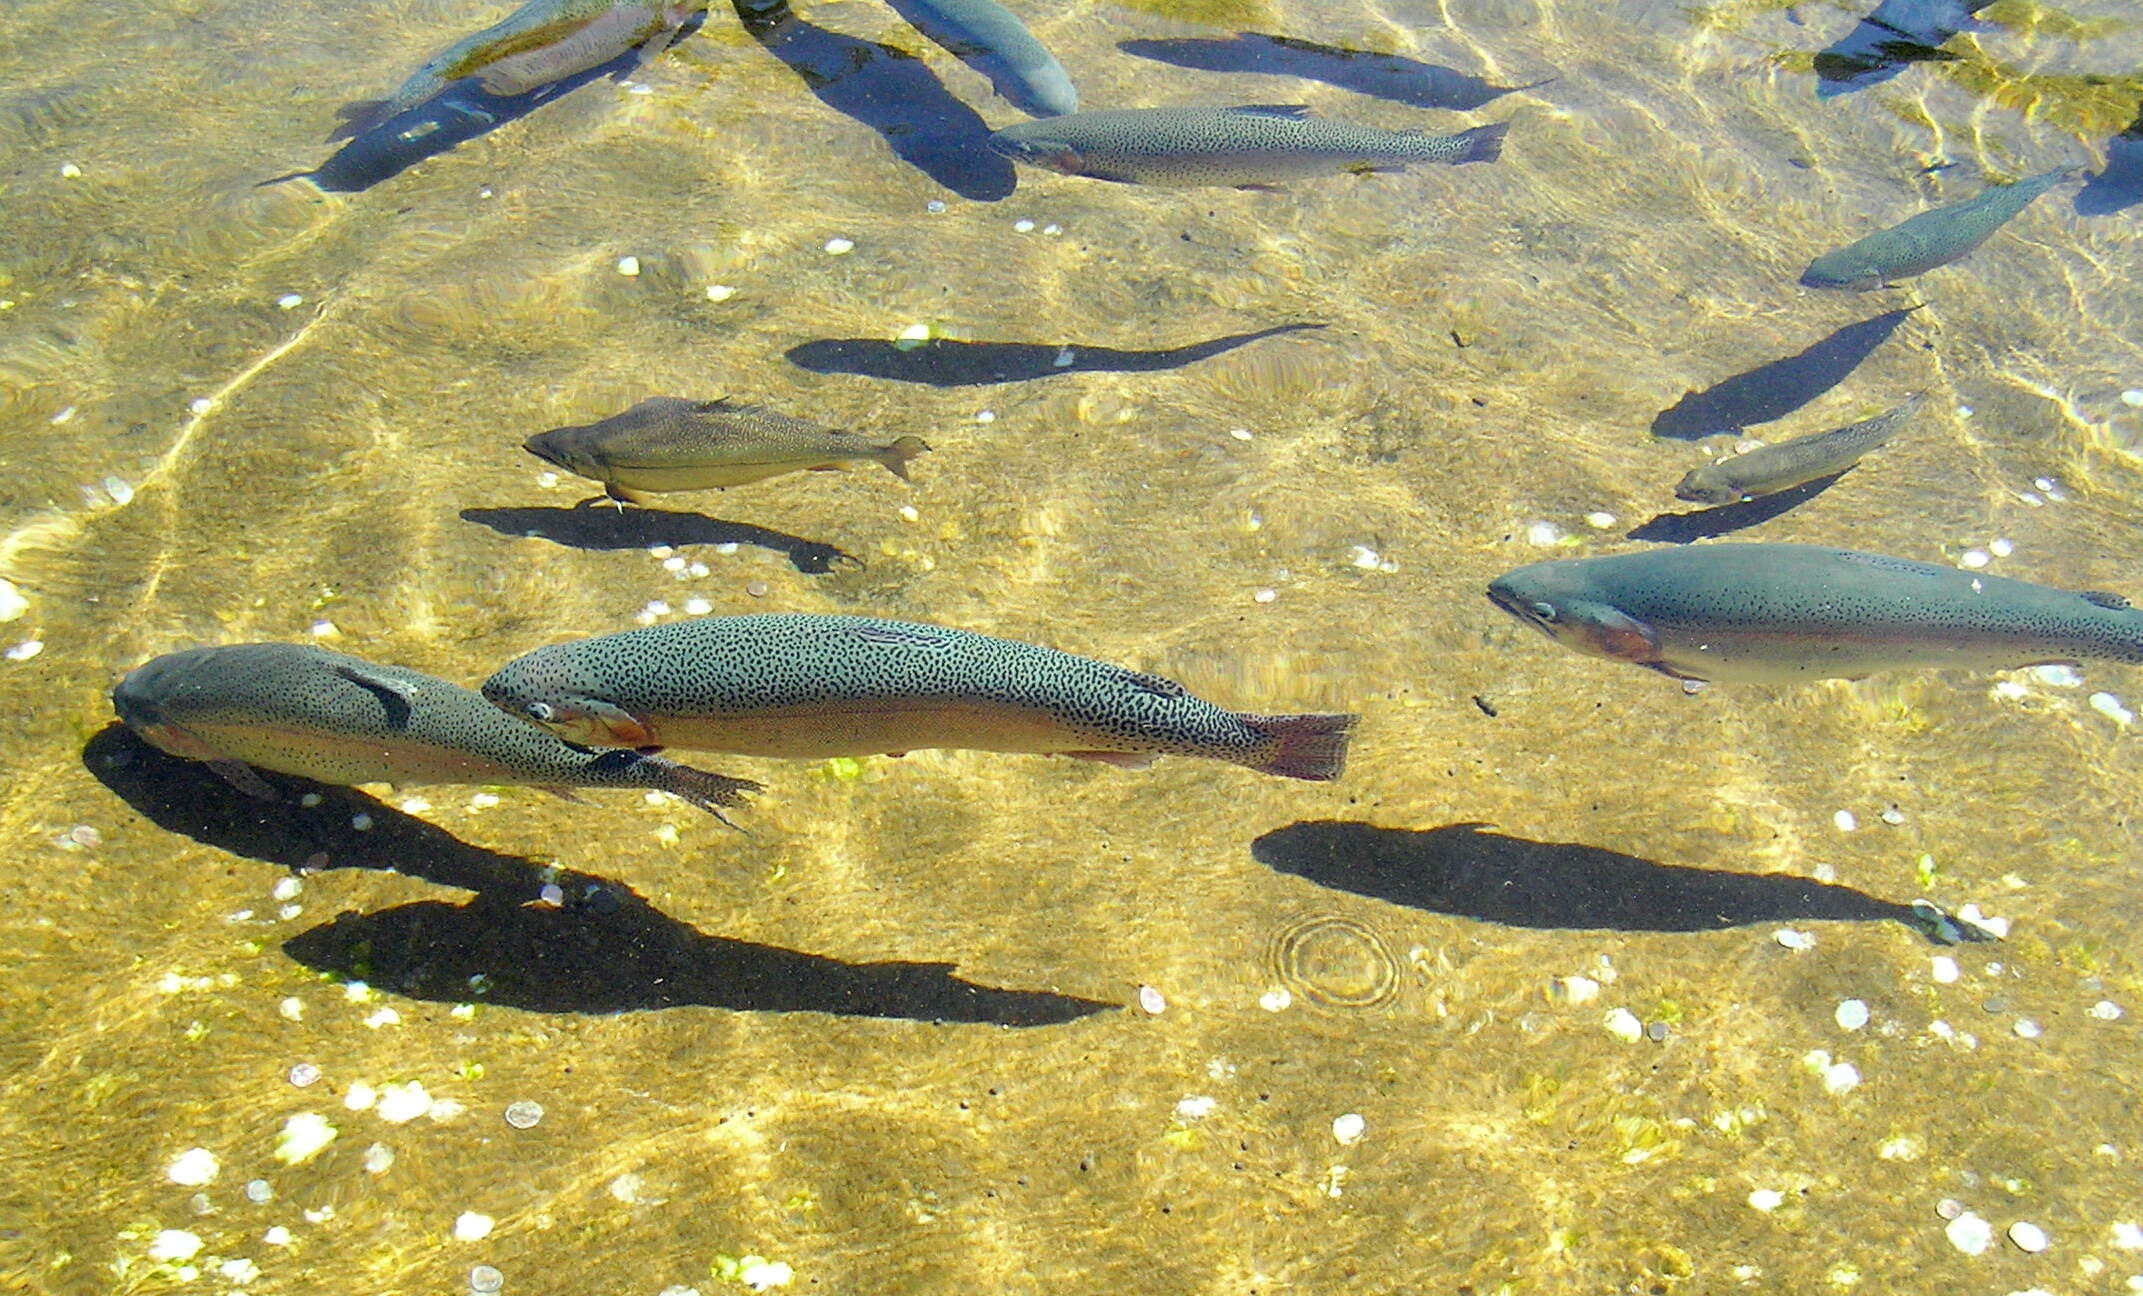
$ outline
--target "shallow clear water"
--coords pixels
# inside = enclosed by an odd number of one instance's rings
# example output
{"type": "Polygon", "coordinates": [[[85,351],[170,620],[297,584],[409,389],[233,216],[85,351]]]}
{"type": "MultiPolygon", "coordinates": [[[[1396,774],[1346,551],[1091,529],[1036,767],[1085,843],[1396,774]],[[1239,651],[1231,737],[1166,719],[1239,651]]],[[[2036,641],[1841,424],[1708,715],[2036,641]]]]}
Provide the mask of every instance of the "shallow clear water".
{"type": "Polygon", "coordinates": [[[371,96],[502,9],[427,1],[323,7],[195,0],[120,9],[16,0],[0,18],[0,571],[27,603],[0,632],[0,738],[11,893],[0,915],[0,1276],[29,1292],[460,1292],[488,1264],[512,1293],[727,1291],[746,1255],[790,1265],[790,1291],[871,1292],[2122,1291],[2143,1268],[2139,1063],[2133,667],[1704,690],[1559,649],[1486,603],[1487,580],[1541,556],[1626,551],[1716,446],[1651,431],[1688,390],[1777,416],[1754,436],[1819,431],[1929,391],[1912,431],[1824,493],[1737,536],[1874,550],[2057,584],[2137,592],[2143,363],[2137,207],[2055,189],[1964,263],[1869,295],[1813,294],[1793,282],[1808,258],[1985,182],[2104,158],[2143,100],[2143,24],[2121,0],[1991,7],[1992,28],[1856,93],[1818,99],[1811,57],[1854,27],[1844,4],[1019,2],[1093,106],[1293,102],[1387,128],[1514,122],[1501,163],[1242,191],[1160,191],[1018,172],[959,136],[1020,115],[880,4],[816,2],[761,40],[726,6],[628,85],[600,79],[358,194],[254,182],[320,162],[336,104],[371,96]],[[954,624],[1158,671],[1244,710],[1362,712],[1346,777],[1322,787],[1181,759],[1135,773],[1065,760],[935,752],[835,766],[721,760],[771,786],[730,832],[678,802],[442,787],[335,791],[267,808],[113,730],[109,686],[139,660],[194,643],[300,639],[470,682],[533,646],[689,612],[850,611],[954,624]],[[727,393],[837,426],[930,440],[912,488],[873,468],[662,500],[665,517],[567,513],[586,483],[546,478],[519,440],[653,396],[727,393]],[[1312,80],[1181,68],[1116,47],[1242,29],[1404,55],[1524,89],[1460,113],[1378,99],[1312,80]],[[1893,919],[1916,897],[2009,920],[2006,942],[1938,948],[1893,919]],[[299,1165],[276,1158],[287,1120],[311,1112],[337,1136],[299,1165]],[[955,341],[1041,344],[1020,354],[885,346],[915,324],[955,341]],[[1152,353],[1291,323],[1318,323],[1198,359],[1152,353]],[[1982,1255],[1952,1243],[1945,1198],[1993,1228],[1982,1255]]]}

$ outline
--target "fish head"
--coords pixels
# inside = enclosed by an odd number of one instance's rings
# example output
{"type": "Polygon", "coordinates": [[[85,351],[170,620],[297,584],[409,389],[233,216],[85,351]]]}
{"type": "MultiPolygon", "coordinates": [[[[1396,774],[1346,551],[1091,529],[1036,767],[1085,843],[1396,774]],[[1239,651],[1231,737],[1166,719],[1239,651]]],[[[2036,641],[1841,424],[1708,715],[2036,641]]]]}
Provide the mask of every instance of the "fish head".
{"type": "Polygon", "coordinates": [[[1068,175],[1080,175],[1086,172],[1086,160],[1077,148],[1060,133],[1052,133],[1050,118],[1011,126],[993,133],[987,142],[992,151],[1020,163],[1068,175]]]}
{"type": "Polygon", "coordinates": [[[481,692],[489,702],[517,718],[548,731],[565,741],[587,747],[646,747],[654,745],[654,735],[640,719],[603,697],[586,681],[573,678],[578,674],[564,654],[543,649],[507,664],[482,684],[481,692]]]}
{"type": "Polygon", "coordinates": [[[207,649],[165,654],[133,669],[114,687],[112,697],[115,713],[137,735],[152,746],[171,755],[200,760],[213,759],[220,755],[208,743],[180,726],[173,713],[183,711],[187,679],[204,660],[207,649]]]}
{"type": "Polygon", "coordinates": [[[1852,249],[1843,249],[1818,258],[1805,270],[1799,280],[1801,287],[1854,291],[1868,291],[1881,287],[1884,282],[1884,272],[1843,254],[1852,249]]]}
{"type": "Polygon", "coordinates": [[[1660,641],[1653,629],[1601,598],[1576,561],[1554,561],[1523,566],[1496,579],[1488,588],[1489,599],[1509,614],[1566,647],[1584,654],[1650,665],[1660,660],[1660,641]]]}
{"type": "Polygon", "coordinates": [[[1739,489],[1719,480],[1713,464],[1689,471],[1675,488],[1676,497],[1684,501],[1713,506],[1731,504],[1743,498],[1739,489]]]}
{"type": "Polygon", "coordinates": [[[587,450],[579,427],[561,427],[537,434],[524,441],[524,449],[536,457],[574,474],[599,479],[598,464],[587,450]]]}

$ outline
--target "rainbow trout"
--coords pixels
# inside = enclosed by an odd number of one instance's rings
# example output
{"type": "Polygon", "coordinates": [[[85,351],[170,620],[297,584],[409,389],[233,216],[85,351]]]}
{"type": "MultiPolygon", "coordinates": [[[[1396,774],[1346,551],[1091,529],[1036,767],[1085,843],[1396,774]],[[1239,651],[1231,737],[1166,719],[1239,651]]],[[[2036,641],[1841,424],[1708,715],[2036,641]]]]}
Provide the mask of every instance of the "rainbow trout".
{"type": "Polygon", "coordinates": [[[2072,176],[2079,168],[2062,167],[2006,186],[1992,187],[1970,199],[1934,208],[1815,259],[1800,278],[1802,286],[1866,291],[1958,261],[1976,249],[2044,192],[2072,176]]]}
{"type": "Polygon", "coordinates": [[[1164,187],[1230,186],[1257,189],[1288,181],[1339,174],[1402,170],[1417,163],[1462,164],[1497,160],[1508,123],[1481,126],[1450,136],[1388,131],[1351,123],[1311,118],[1301,106],[1250,106],[1227,108],[1166,108],[1093,111],[1017,124],[992,134],[990,148],[1019,162],[1069,175],[1164,187]]]}
{"type": "Polygon", "coordinates": [[[1074,113],[1078,106],[1077,93],[1063,66],[1029,31],[1020,19],[996,0],[888,0],[892,6],[911,26],[988,77],[999,94],[1029,116],[1043,117],[1074,113]]]}
{"type": "Polygon", "coordinates": [[[874,460],[905,481],[908,461],[931,447],[911,434],[880,446],[852,433],[781,415],[757,406],[667,397],[647,399],[620,413],[591,424],[556,428],[529,438],[523,445],[529,452],[568,471],[601,482],[614,499],[638,503],[635,491],[665,492],[730,487],[800,470],[834,471],[858,460],[874,460]]]}
{"type": "Polygon", "coordinates": [[[1680,546],[1615,556],[1541,562],[1511,571],[1489,585],[1489,599],[1522,621],[1577,652],[1631,662],[1679,679],[1771,684],[1830,678],[1858,679],[1879,671],[1906,669],[2000,669],[2098,659],[2143,663],[2143,614],[2117,595],[2072,591],[1886,556],[1807,545],[1748,543],[1680,546]]]}
{"type": "Polygon", "coordinates": [[[258,643],[192,649],[160,656],[132,670],[115,688],[112,701],[122,720],[151,745],[178,757],[200,760],[243,791],[273,799],[276,794],[255,771],[261,769],[332,783],[527,785],[564,793],[571,788],[634,788],[666,791],[726,821],[719,807],[736,805],[760,785],[632,751],[589,751],[511,718],[470,690],[411,670],[372,663],[305,644],[258,643]]]}
{"type": "Polygon", "coordinates": [[[1804,436],[1729,457],[1688,472],[1675,489],[1678,499],[1712,505],[1723,505],[1781,491],[1845,471],[1867,453],[1888,443],[1924,402],[1924,395],[1914,395],[1906,403],[1874,417],[1826,432],[1804,436]]]}
{"type": "Polygon", "coordinates": [[[663,49],[688,19],[707,8],[708,0],[531,0],[499,23],[455,42],[426,62],[388,98],[355,102],[337,110],[343,121],[328,137],[330,141],[354,137],[434,96],[453,82],[473,76],[486,93],[504,98],[519,95],[604,64],[635,48],[643,61],[663,49]]]}
{"type": "Polygon", "coordinates": [[[671,746],[762,756],[814,759],[942,748],[1068,755],[1138,769],[1160,753],[1217,759],[1280,776],[1322,781],[1338,777],[1355,716],[1347,715],[1257,715],[1232,712],[1193,696],[1173,681],[1039,646],[930,625],[852,616],[765,614],[684,621],[545,647],[511,661],[482,685],[483,694],[500,708],[577,743],[644,748],[671,746]]]}

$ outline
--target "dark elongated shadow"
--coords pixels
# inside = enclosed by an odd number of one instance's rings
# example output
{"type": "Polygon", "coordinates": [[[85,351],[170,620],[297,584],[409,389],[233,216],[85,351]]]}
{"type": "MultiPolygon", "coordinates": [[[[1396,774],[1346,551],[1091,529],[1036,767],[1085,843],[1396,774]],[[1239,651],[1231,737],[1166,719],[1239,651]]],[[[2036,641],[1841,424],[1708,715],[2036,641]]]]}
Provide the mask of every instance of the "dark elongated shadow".
{"type": "Polygon", "coordinates": [[[1009,383],[1079,372],[1152,372],[1178,368],[1223,354],[1251,342],[1286,333],[1324,328],[1319,323],[1291,323],[1179,347],[1145,351],[1081,345],[958,341],[940,338],[913,344],[861,338],[821,339],[797,345],[784,353],[790,362],[813,372],[851,374],[943,387],[1009,383]]]}
{"type": "Polygon", "coordinates": [[[570,507],[465,508],[460,517],[514,538],[539,538],[570,547],[591,550],[643,549],[660,544],[674,548],[731,543],[768,549],[784,554],[800,572],[822,575],[843,562],[862,568],[862,560],[832,545],[784,533],[754,524],[718,519],[700,514],[636,507],[621,510],[603,501],[570,507]]]}
{"type": "Polygon", "coordinates": [[[1013,193],[1017,182],[1012,162],[987,147],[990,128],[974,110],[951,94],[922,60],[896,48],[833,32],[796,17],[785,0],[732,0],[738,16],[755,41],[793,70],[820,101],[881,134],[896,155],[951,191],[976,201],[998,201],[1013,193]]]}
{"type": "Polygon", "coordinates": [[[1990,932],[1940,913],[1933,905],[1885,902],[1848,887],[1781,875],[1746,874],[1669,865],[1585,844],[1540,842],[1484,830],[1480,823],[1458,823],[1431,830],[1393,829],[1346,821],[1305,821],[1269,832],[1252,843],[1253,858],[1280,872],[1296,875],[1319,885],[1432,912],[1526,928],[1690,932],[1777,921],[1896,921],[1938,945],[1993,938],[1990,932]]]}
{"type": "MultiPolygon", "coordinates": [[[[305,179],[327,192],[360,192],[393,177],[414,165],[513,122],[593,81],[606,77],[625,77],[637,67],[637,53],[629,51],[606,63],[520,95],[502,97],[485,93],[472,78],[453,83],[428,100],[353,137],[316,169],[276,178],[263,184],[305,179]]],[[[681,26],[671,46],[698,30],[707,16],[701,11],[681,26]]]]}
{"type": "Polygon", "coordinates": [[[1960,32],[1980,26],[1972,16],[1993,0],[1881,0],[1880,4],[1841,39],[1814,56],[1818,98],[1830,98],[1859,91],[1895,77],[1902,68],[1912,63],[1955,60],[1961,56],[1940,47],[1960,32]]]}
{"type": "Polygon", "coordinates": [[[1230,39],[1202,38],[1136,39],[1117,42],[1119,50],[1132,55],[1195,70],[1292,76],[1317,81],[1366,95],[1419,107],[1454,110],[1473,110],[1516,90],[1535,88],[1546,81],[1503,87],[1451,68],[1398,56],[1261,33],[1239,32],[1230,39]]]}
{"type": "Polygon", "coordinates": [[[619,882],[477,847],[354,789],[266,773],[280,799],[269,803],[237,792],[201,764],[162,754],[116,722],[94,736],[81,753],[85,768],[104,785],[159,826],[234,854],[298,869],[360,868],[390,871],[477,893],[467,903],[417,902],[367,914],[348,913],[291,938],[283,949],[304,965],[420,999],[460,1002],[474,999],[544,1012],[609,1013],[697,1005],[748,1011],[814,1011],[845,1015],[1027,1026],[1069,1021],[1116,1005],[1045,992],[995,989],[960,980],[950,964],[901,962],[856,964],[703,933],[662,913],[619,882]],[[562,907],[532,906],[550,882],[563,891],[562,907]],[[368,830],[352,826],[359,816],[369,817],[368,830]]]}
{"type": "Polygon", "coordinates": [[[2074,210],[2080,215],[2095,216],[2118,212],[2143,201],[2143,111],[2139,111],[2138,119],[2108,142],[2106,164],[2103,170],[2089,176],[2073,201],[2074,210]]]}
{"type": "Polygon", "coordinates": [[[1650,429],[1655,436],[1692,440],[1774,420],[1796,411],[1843,381],[1898,328],[1917,305],[1894,310],[1842,327],[1801,352],[1738,374],[1700,392],[1692,391],[1655,417],[1650,429]]]}
{"type": "Polygon", "coordinates": [[[1734,503],[1674,514],[1662,514],[1626,533],[1627,538],[1644,541],[1678,544],[1729,534],[1755,526],[1779,516],[1815,497],[1837,482],[1848,469],[1786,490],[1734,503]]]}

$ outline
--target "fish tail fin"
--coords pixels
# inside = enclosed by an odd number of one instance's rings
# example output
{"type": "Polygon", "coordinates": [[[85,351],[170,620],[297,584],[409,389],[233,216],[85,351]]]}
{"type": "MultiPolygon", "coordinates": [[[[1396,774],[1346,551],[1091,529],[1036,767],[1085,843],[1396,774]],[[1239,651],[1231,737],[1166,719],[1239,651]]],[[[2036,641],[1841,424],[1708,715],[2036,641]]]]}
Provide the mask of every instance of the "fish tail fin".
{"type": "Polygon", "coordinates": [[[1332,781],[1342,772],[1353,727],[1358,717],[1351,714],[1306,714],[1267,716],[1245,714],[1239,717],[1251,727],[1274,742],[1251,767],[1260,772],[1312,781],[1332,781]]]}
{"type": "Polygon", "coordinates": [[[723,775],[651,756],[647,759],[662,766],[656,786],[705,811],[732,828],[737,827],[722,812],[722,808],[742,805],[747,797],[763,790],[763,785],[752,780],[723,775]]]}
{"type": "Polygon", "coordinates": [[[1463,142],[1462,150],[1447,159],[1449,164],[1456,165],[1477,162],[1494,162],[1500,158],[1503,142],[1511,124],[1506,122],[1481,126],[1462,132],[1453,138],[1463,142]]]}
{"type": "Polygon", "coordinates": [[[342,119],[327,138],[330,143],[356,137],[392,116],[391,101],[384,99],[353,101],[336,109],[336,116],[342,119]]]}
{"type": "Polygon", "coordinates": [[[912,481],[906,465],[919,454],[930,451],[931,447],[919,437],[912,435],[904,435],[880,451],[879,460],[893,474],[905,481],[912,481]]]}

